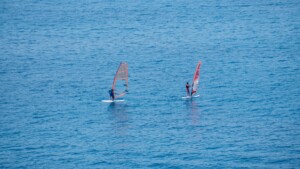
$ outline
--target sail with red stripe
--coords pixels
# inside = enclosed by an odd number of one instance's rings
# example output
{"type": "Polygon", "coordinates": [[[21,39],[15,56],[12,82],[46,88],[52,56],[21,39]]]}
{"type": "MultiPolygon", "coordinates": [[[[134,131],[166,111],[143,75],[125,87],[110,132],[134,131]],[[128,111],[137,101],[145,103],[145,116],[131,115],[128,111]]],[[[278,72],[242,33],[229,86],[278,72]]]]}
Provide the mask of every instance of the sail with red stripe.
{"type": "Polygon", "coordinates": [[[114,89],[115,94],[115,98],[121,97],[125,95],[128,91],[128,67],[127,63],[123,62],[121,62],[117,71],[115,75],[114,80],[112,85],[112,89],[114,89]]]}
{"type": "Polygon", "coordinates": [[[197,91],[199,83],[200,75],[200,68],[202,63],[203,62],[199,61],[196,68],[194,75],[192,87],[192,90],[191,95],[195,94],[197,91]]]}

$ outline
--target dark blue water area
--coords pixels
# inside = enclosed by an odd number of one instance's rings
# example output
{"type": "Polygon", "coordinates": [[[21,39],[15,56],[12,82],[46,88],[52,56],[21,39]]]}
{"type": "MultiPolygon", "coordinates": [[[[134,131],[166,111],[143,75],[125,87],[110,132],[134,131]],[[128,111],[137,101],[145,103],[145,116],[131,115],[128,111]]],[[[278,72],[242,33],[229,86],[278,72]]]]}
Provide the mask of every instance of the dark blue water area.
{"type": "Polygon", "coordinates": [[[91,0],[77,1],[1,0],[0,5],[0,78],[0,168],[300,168],[300,4],[299,0],[281,1],[234,1],[230,0],[214,1],[182,1],[178,0],[148,1],[95,1],[91,0]],[[118,66],[121,61],[127,61],[129,72],[129,92],[124,98],[125,102],[111,103],[102,103],[101,100],[109,98],[108,93],[118,66]],[[200,97],[192,100],[181,99],[185,94],[185,82],[191,83],[196,65],[200,59],[203,63],[201,67],[199,90],[200,97]]]}

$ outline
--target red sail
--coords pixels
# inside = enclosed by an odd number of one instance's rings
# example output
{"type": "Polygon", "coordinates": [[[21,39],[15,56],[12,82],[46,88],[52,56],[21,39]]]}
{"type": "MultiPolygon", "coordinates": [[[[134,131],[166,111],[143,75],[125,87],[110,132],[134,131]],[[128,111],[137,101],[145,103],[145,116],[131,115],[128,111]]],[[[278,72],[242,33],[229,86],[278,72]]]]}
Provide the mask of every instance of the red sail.
{"type": "Polygon", "coordinates": [[[121,97],[125,95],[128,91],[128,67],[127,63],[123,62],[121,62],[117,71],[115,75],[114,80],[112,85],[112,89],[114,89],[115,93],[115,98],[121,97]]]}
{"type": "Polygon", "coordinates": [[[200,76],[200,68],[202,63],[203,62],[199,61],[197,66],[196,69],[195,74],[194,72],[194,77],[192,87],[192,95],[196,93],[198,88],[200,76]]]}

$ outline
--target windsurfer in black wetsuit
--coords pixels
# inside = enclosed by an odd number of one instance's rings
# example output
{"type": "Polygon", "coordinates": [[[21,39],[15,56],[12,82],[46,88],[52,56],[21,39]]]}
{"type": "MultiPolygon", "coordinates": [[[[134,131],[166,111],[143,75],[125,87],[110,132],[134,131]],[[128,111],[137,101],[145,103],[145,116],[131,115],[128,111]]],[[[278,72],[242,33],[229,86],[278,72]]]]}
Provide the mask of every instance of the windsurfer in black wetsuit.
{"type": "Polygon", "coordinates": [[[186,88],[187,96],[190,96],[190,92],[189,88],[190,86],[188,82],[186,84],[186,88]]]}
{"type": "Polygon", "coordinates": [[[109,93],[111,100],[114,100],[115,98],[114,93],[114,89],[110,89],[109,92],[109,93]]]}

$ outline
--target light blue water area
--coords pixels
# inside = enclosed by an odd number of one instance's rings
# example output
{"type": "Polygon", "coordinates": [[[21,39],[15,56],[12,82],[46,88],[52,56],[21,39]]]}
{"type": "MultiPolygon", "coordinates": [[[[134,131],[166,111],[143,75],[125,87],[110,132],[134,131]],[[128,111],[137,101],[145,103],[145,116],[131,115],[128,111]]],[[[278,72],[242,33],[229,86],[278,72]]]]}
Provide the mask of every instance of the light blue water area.
{"type": "Polygon", "coordinates": [[[1,0],[0,5],[0,116],[0,168],[244,168],[300,168],[300,162],[300,21],[300,2],[296,0],[284,1],[182,1],[178,0],[150,1],[71,1],[1,0]],[[100,103],[104,99],[108,99],[108,91],[111,86],[116,69],[121,61],[126,61],[129,66],[129,92],[124,98],[127,102],[114,104],[100,103]],[[199,90],[201,97],[191,100],[181,100],[185,94],[185,84],[188,80],[191,84],[196,64],[200,59],[202,63],[199,90]]]}

